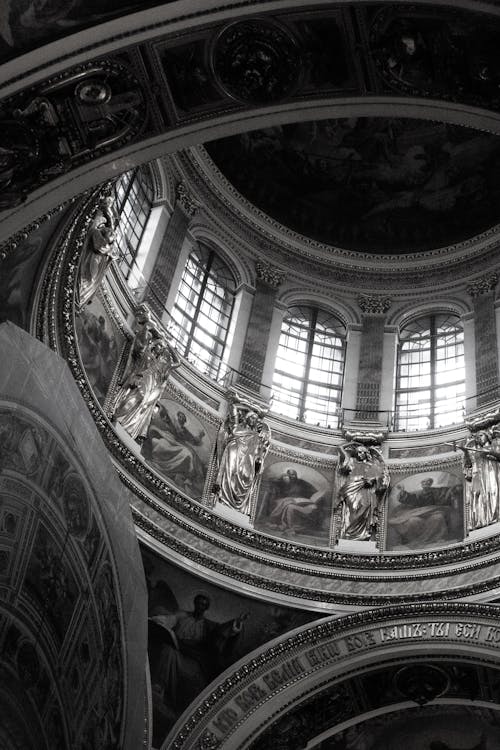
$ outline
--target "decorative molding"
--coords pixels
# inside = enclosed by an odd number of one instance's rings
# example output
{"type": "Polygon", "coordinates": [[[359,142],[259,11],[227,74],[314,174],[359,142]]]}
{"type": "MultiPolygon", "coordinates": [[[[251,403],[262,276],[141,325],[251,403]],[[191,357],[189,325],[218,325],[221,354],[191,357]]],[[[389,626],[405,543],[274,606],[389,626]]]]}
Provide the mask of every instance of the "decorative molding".
{"type": "MultiPolygon", "coordinates": [[[[393,274],[400,280],[406,273],[401,271],[401,263],[403,259],[408,264],[408,256],[394,254],[377,257],[378,268],[369,265],[375,260],[371,254],[326,245],[291,230],[270,217],[251,203],[240,194],[216,166],[202,146],[197,146],[185,154],[190,166],[205,189],[207,197],[213,201],[214,197],[226,208],[228,219],[242,228],[246,234],[253,230],[260,237],[266,237],[275,255],[283,247],[287,258],[300,252],[299,262],[309,259],[325,267],[330,271],[333,267],[336,275],[340,272],[348,273],[348,269],[358,273],[365,272],[381,279],[386,285],[390,280],[389,274],[393,274]],[[380,266],[385,266],[381,274],[380,266]],[[316,250],[311,253],[308,247],[316,250]]],[[[445,269],[450,267],[450,254],[466,252],[470,248],[476,249],[478,255],[482,255],[485,251],[493,250],[498,257],[498,237],[500,230],[500,223],[473,237],[444,247],[432,250],[412,253],[411,261],[430,261],[433,267],[445,269]],[[481,243],[489,243],[485,246],[476,247],[481,243]]],[[[429,264],[414,264],[410,269],[412,276],[429,269],[429,264]]],[[[255,240],[258,246],[262,246],[262,241],[255,240]]],[[[456,258],[457,264],[464,258],[456,258]]]]}
{"type": "Polygon", "coordinates": [[[477,279],[467,286],[466,291],[473,299],[487,293],[494,291],[499,277],[497,272],[492,272],[477,279]]]}
{"type": "Polygon", "coordinates": [[[360,308],[364,314],[378,314],[376,315],[385,314],[389,310],[392,304],[392,299],[388,297],[373,295],[360,294],[357,299],[360,308]]]}
{"type": "Polygon", "coordinates": [[[475,432],[479,430],[483,430],[499,423],[500,421],[500,407],[492,411],[487,412],[472,419],[466,419],[465,425],[470,432],[475,432]]]}
{"type": "Polygon", "coordinates": [[[89,190],[82,195],[71,198],[55,208],[48,211],[36,220],[32,222],[23,229],[11,236],[10,238],[0,245],[0,261],[5,260],[10,254],[16,250],[19,245],[26,240],[29,236],[57,214],[63,211],[77,201],[88,196],[89,190]]]}
{"type": "Polygon", "coordinates": [[[380,446],[387,437],[388,433],[387,430],[374,432],[373,431],[357,430],[353,431],[349,428],[344,428],[342,431],[344,438],[349,441],[353,441],[361,443],[365,445],[380,446]]]}
{"type": "Polygon", "coordinates": [[[255,266],[257,278],[275,289],[277,289],[283,282],[285,278],[285,272],[282,270],[262,260],[256,260],[255,266]]]}
{"type": "Polygon", "coordinates": [[[189,191],[184,182],[178,182],[176,189],[176,197],[178,202],[187,215],[190,217],[194,216],[194,215],[200,206],[200,203],[193,198],[189,191]]]}
{"type": "Polygon", "coordinates": [[[337,464],[337,457],[334,453],[327,456],[318,455],[312,456],[275,443],[273,442],[267,458],[275,457],[287,461],[302,464],[314,468],[320,468],[330,470],[334,470],[337,464]]]}

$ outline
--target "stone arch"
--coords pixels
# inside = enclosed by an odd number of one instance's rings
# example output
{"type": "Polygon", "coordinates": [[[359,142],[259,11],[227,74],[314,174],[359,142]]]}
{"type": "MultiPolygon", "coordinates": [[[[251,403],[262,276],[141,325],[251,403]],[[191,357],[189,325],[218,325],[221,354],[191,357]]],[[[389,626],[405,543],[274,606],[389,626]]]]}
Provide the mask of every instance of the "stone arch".
{"type": "MultiPolygon", "coordinates": [[[[479,696],[450,687],[450,665],[471,665],[471,669],[491,669],[498,676],[498,650],[500,638],[496,606],[452,603],[431,605],[420,604],[374,610],[341,618],[320,620],[315,625],[301,628],[253,653],[206,690],[194,711],[185,714],[178,727],[163,744],[162,750],[200,750],[207,747],[223,750],[231,748],[299,748],[312,747],[316,734],[351,725],[372,711],[369,705],[357,705],[349,686],[355,680],[379,673],[392,674],[390,688],[385,692],[380,685],[379,704],[374,713],[425,704],[442,705],[457,703],[470,706],[479,696]],[[308,712],[310,717],[325,712],[325,700],[330,712],[329,728],[311,718],[305,728],[299,717],[308,712]],[[292,740],[292,744],[278,744],[281,728],[292,740]],[[267,743],[266,736],[276,744],[267,743]]],[[[498,697],[494,689],[481,694],[482,703],[498,709],[498,697]]]]}

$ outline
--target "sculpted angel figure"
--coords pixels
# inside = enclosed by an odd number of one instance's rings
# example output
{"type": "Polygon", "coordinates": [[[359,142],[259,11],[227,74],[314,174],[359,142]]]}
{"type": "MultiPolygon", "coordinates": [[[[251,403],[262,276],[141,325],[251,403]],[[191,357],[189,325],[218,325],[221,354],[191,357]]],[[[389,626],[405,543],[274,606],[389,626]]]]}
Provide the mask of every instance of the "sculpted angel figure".
{"type": "Polygon", "coordinates": [[[360,541],[371,539],[377,527],[380,509],[390,483],[390,477],[380,451],[374,447],[365,445],[359,442],[354,441],[339,447],[339,463],[337,469],[337,498],[335,507],[342,505],[342,516],[340,538],[360,541]]]}
{"type": "Polygon", "coordinates": [[[85,253],[80,270],[79,303],[81,307],[90,301],[100,284],[111,262],[118,258],[119,253],[116,241],[116,233],[117,217],[112,196],[106,196],[101,202],[95,215],[90,228],[85,253]]]}
{"type": "Polygon", "coordinates": [[[468,511],[468,529],[472,530],[484,527],[499,520],[499,472],[500,452],[497,447],[497,437],[498,431],[496,427],[494,430],[481,430],[472,435],[466,442],[464,446],[457,446],[463,453],[463,468],[465,479],[465,492],[468,511]]]}
{"type": "Polygon", "coordinates": [[[229,415],[219,436],[218,455],[218,471],[215,488],[215,493],[220,502],[247,515],[250,511],[251,492],[259,475],[263,469],[263,463],[270,446],[270,429],[263,419],[266,412],[251,402],[243,400],[234,394],[229,415]]]}
{"type": "Polygon", "coordinates": [[[155,408],[163,393],[166,382],[171,372],[180,365],[180,360],[175,350],[169,343],[166,337],[161,337],[152,340],[147,344],[138,362],[132,365],[131,371],[126,378],[117,395],[113,418],[121,424],[131,437],[140,441],[144,441],[155,408]]]}

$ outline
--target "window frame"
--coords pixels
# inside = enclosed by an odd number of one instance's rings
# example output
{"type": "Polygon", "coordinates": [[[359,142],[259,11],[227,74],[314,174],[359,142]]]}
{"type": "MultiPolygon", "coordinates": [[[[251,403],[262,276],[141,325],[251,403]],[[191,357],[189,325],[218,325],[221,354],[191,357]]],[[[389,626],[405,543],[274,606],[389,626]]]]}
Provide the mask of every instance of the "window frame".
{"type": "MultiPolygon", "coordinates": [[[[465,373],[464,328],[459,315],[451,311],[432,311],[412,318],[401,327],[397,350],[395,376],[393,429],[397,432],[420,432],[428,430],[441,429],[460,423],[461,419],[457,421],[449,421],[445,418],[461,411],[462,419],[465,406],[465,373]],[[412,363],[416,366],[428,363],[428,372],[423,371],[411,372],[412,362],[403,362],[404,344],[411,341],[411,332],[405,338],[404,331],[411,326],[419,323],[419,321],[428,321],[428,337],[421,336],[419,342],[425,343],[411,352],[420,356],[428,352],[429,359],[412,363]],[[461,346],[462,365],[450,372],[450,379],[445,382],[438,382],[438,362],[457,360],[456,349],[461,346]],[[449,400],[439,397],[439,389],[457,387],[462,387],[462,403],[458,401],[460,394],[453,400],[453,407],[440,412],[438,408],[449,400]],[[410,410],[409,395],[418,393],[429,394],[427,403],[428,411],[410,410]],[[402,387],[401,383],[403,379],[409,380],[428,377],[428,384],[402,387]],[[439,358],[439,352],[452,346],[456,354],[439,358]],[[454,328],[442,329],[443,324],[455,319],[454,328]],[[422,419],[428,419],[427,426],[410,426],[422,419]],[[452,377],[452,373],[460,373],[460,377],[452,377]],[[406,397],[404,402],[402,396],[406,397]]],[[[405,354],[411,354],[408,348],[405,354]]]]}
{"type": "Polygon", "coordinates": [[[154,200],[154,185],[149,166],[136,168],[124,173],[115,181],[114,190],[118,220],[117,225],[117,242],[120,255],[118,264],[127,282],[132,274],[133,269],[152,209],[154,200]],[[119,191],[126,175],[130,175],[123,191],[123,195],[119,199],[119,191]],[[128,204],[127,215],[123,214],[128,204]],[[132,243],[129,234],[135,239],[132,243]],[[139,226],[139,232],[136,231],[139,226]]]}
{"type": "Polygon", "coordinates": [[[324,427],[337,428],[340,422],[345,372],[347,336],[346,326],[337,314],[325,308],[306,303],[290,306],[285,314],[282,322],[274,370],[272,387],[273,395],[273,411],[300,422],[324,427]],[[296,323],[298,328],[303,328],[306,332],[305,336],[296,338],[305,343],[303,375],[291,375],[277,365],[280,357],[280,349],[285,353],[300,350],[284,345],[283,338],[290,335],[290,331],[283,330],[287,320],[291,320],[295,311],[299,311],[296,320],[300,320],[299,315],[303,315],[303,323],[296,323]],[[332,326],[332,343],[326,344],[333,356],[326,357],[315,352],[316,347],[325,348],[325,333],[321,331],[321,326],[335,320],[335,326],[332,326]],[[314,393],[315,389],[323,389],[329,394],[324,397],[325,408],[321,413],[324,423],[316,419],[308,420],[306,412],[310,411],[318,417],[319,411],[317,405],[324,398],[318,393],[314,393]],[[275,382],[277,377],[289,378],[299,385],[297,390],[286,388],[275,382]],[[325,368],[312,367],[315,357],[330,364],[325,368]],[[311,379],[311,370],[317,370],[325,375],[325,380],[311,379]],[[338,385],[327,382],[335,376],[339,381],[338,385]],[[280,404],[288,409],[281,412],[276,407],[280,404]],[[334,410],[330,410],[330,404],[334,404],[334,410]],[[289,413],[296,411],[295,417],[289,413]]]}
{"type": "Polygon", "coordinates": [[[195,366],[206,375],[216,381],[225,375],[228,355],[227,347],[235,301],[236,281],[230,267],[217,251],[210,246],[200,243],[190,251],[183,270],[170,315],[170,332],[180,355],[189,360],[193,355],[194,344],[205,353],[212,351],[212,356],[205,360],[194,354],[196,361],[195,366]],[[211,297],[215,295],[221,302],[221,306],[217,310],[218,314],[226,319],[226,325],[222,326],[219,318],[216,323],[218,329],[216,334],[212,334],[200,323],[200,317],[204,316],[210,319],[208,314],[201,309],[204,304],[213,307],[213,300],[206,299],[207,292],[211,297]],[[189,269],[190,260],[195,263],[195,270],[201,270],[200,274],[192,273],[189,269]],[[186,286],[196,300],[191,300],[183,292],[186,286]],[[225,278],[213,268],[217,264],[224,270],[225,278]],[[183,307],[178,303],[181,297],[188,303],[183,307]],[[203,337],[210,337],[210,343],[202,341],[203,337]],[[215,287],[215,291],[208,289],[211,282],[215,287]],[[193,313],[188,311],[188,305],[193,305],[193,313]],[[222,290],[222,295],[216,293],[219,286],[222,290]],[[187,332],[183,325],[188,320],[187,332]],[[194,255],[198,255],[196,261],[192,261],[194,255]],[[197,287],[190,282],[199,282],[197,287]],[[228,307],[223,309],[225,301],[228,307]],[[220,354],[216,354],[218,348],[220,348],[220,354]],[[187,273],[191,278],[186,280],[187,273]],[[176,327],[180,333],[175,332],[176,327]],[[226,299],[230,296],[230,302],[226,299]]]}

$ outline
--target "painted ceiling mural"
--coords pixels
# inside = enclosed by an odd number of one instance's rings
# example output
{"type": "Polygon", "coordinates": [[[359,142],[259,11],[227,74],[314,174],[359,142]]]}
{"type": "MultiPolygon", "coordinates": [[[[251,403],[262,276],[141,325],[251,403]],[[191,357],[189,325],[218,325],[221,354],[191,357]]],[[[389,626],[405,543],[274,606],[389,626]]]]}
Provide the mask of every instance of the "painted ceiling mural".
{"type": "Polygon", "coordinates": [[[315,121],[272,127],[222,139],[205,145],[209,154],[223,173],[245,197],[260,209],[289,228],[327,244],[380,254],[424,250],[451,244],[480,233],[498,222],[500,193],[500,137],[459,126],[422,120],[378,117],[315,121]]]}

